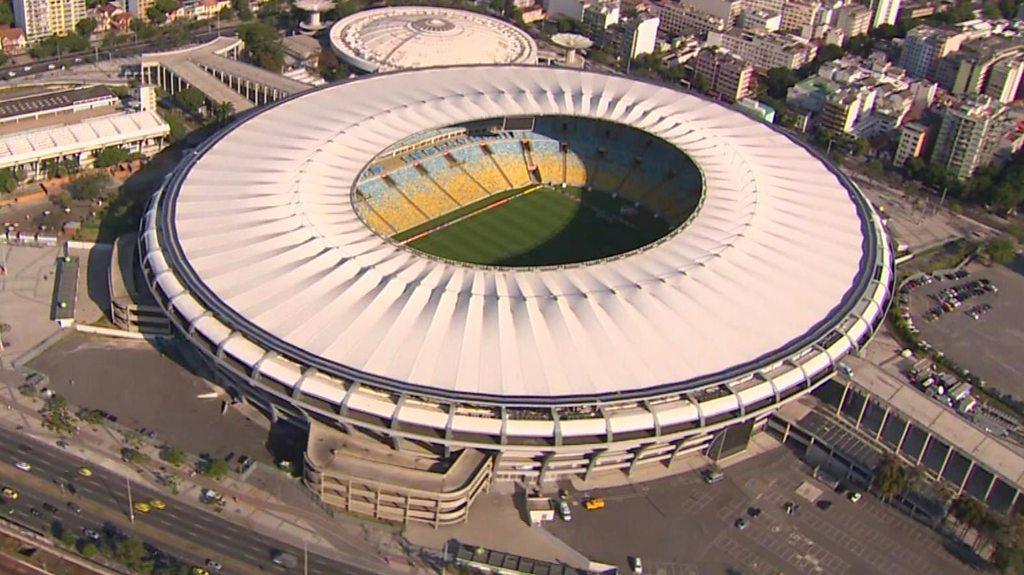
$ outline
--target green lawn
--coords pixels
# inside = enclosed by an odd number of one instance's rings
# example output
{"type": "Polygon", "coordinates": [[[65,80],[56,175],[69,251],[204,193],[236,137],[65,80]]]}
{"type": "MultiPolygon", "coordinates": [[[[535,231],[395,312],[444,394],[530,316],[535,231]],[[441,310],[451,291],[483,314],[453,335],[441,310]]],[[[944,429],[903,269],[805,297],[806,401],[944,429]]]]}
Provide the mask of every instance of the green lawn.
{"type": "Polygon", "coordinates": [[[668,226],[643,214],[631,217],[629,224],[600,217],[602,212],[617,215],[621,203],[602,192],[583,192],[581,201],[572,199],[562,192],[545,187],[515,198],[503,205],[477,214],[410,243],[410,247],[426,253],[453,260],[483,265],[530,266],[572,263],[601,258],[631,250],[653,241],[668,231],[668,226]]]}

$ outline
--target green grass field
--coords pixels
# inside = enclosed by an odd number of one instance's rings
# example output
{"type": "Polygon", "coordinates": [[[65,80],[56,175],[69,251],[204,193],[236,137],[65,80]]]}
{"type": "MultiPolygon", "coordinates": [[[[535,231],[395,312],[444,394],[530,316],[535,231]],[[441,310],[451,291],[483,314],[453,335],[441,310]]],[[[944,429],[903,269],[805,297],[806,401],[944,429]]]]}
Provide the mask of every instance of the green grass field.
{"type": "Polygon", "coordinates": [[[409,246],[422,252],[452,260],[476,264],[520,267],[574,263],[602,258],[631,250],[651,242],[668,232],[668,225],[646,213],[631,214],[627,221],[620,221],[622,202],[604,193],[575,190],[562,191],[543,186],[533,192],[515,197],[504,204],[476,214],[414,241],[409,246]]]}

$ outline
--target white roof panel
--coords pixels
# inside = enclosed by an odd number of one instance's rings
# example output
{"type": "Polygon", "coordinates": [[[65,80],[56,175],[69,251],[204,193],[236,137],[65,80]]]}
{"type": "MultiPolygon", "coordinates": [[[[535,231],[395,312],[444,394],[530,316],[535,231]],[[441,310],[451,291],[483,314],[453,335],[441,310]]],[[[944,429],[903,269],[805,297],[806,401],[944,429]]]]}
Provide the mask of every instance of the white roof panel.
{"type": "Polygon", "coordinates": [[[255,327],[234,325],[251,340],[286,353],[297,349],[347,370],[449,392],[501,396],[558,396],[618,393],[711,377],[738,368],[756,369],[759,359],[787,348],[831,318],[864,273],[865,223],[851,194],[825,164],[781,134],[729,108],[673,90],[618,77],[553,68],[504,66],[431,69],[374,76],[309,92],[251,116],[199,156],[175,191],[174,233],[182,254],[219,309],[243,317],[255,327]],[[702,207],[688,224],[658,243],[624,257],[557,268],[481,268],[426,259],[373,233],[358,217],[349,196],[362,168],[387,146],[417,133],[504,113],[511,108],[523,114],[569,114],[649,126],[651,133],[678,147],[701,167],[707,182],[702,207]],[[472,102],[492,102],[485,110],[472,102]]]}

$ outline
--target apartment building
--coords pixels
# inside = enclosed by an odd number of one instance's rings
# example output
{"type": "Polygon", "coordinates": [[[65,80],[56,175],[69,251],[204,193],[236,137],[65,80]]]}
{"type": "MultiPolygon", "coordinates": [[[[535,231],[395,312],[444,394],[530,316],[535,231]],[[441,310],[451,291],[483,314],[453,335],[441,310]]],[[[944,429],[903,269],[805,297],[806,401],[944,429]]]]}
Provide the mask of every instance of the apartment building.
{"type": "Polygon", "coordinates": [[[928,142],[930,131],[928,126],[919,122],[911,122],[904,125],[900,131],[900,136],[895,153],[893,157],[893,165],[897,167],[903,167],[910,159],[921,157],[924,155],[928,142]]]}
{"type": "Polygon", "coordinates": [[[695,73],[701,75],[706,80],[708,93],[730,103],[734,103],[747,97],[753,93],[755,71],[754,67],[737,56],[721,48],[705,48],[692,61],[692,67],[695,73]]]}
{"type": "Polygon", "coordinates": [[[726,32],[712,32],[708,34],[707,45],[724,48],[750,63],[761,73],[773,68],[782,67],[796,69],[813,60],[817,50],[816,46],[802,38],[793,35],[733,29],[726,32]]]}
{"type": "Polygon", "coordinates": [[[963,42],[968,38],[968,34],[958,31],[934,28],[930,26],[923,25],[916,27],[909,31],[905,38],[899,60],[899,65],[906,70],[910,76],[921,78],[932,78],[939,60],[960,49],[963,42]]]}
{"type": "Polygon", "coordinates": [[[32,43],[53,35],[64,35],[74,31],[76,23],[86,16],[86,6],[84,0],[13,0],[13,8],[16,27],[24,31],[26,42],[32,43]]]}
{"type": "Polygon", "coordinates": [[[709,32],[714,31],[722,32],[732,27],[731,21],[720,18],[681,4],[673,0],[653,0],[647,4],[650,13],[660,18],[660,29],[669,36],[705,35],[709,32]]]}
{"type": "Polygon", "coordinates": [[[842,30],[846,39],[867,34],[870,28],[872,14],[870,10],[864,6],[852,4],[837,9],[835,15],[835,26],[842,30]]]}
{"type": "Polygon", "coordinates": [[[982,96],[945,108],[942,113],[942,120],[938,133],[931,161],[942,166],[951,174],[961,180],[968,180],[978,168],[988,164],[991,160],[998,138],[990,129],[997,118],[1005,110],[1000,103],[994,102],[986,96],[982,96]]]}
{"type": "Polygon", "coordinates": [[[784,3],[781,10],[781,19],[780,30],[789,33],[808,39],[814,38],[815,26],[818,21],[819,13],[822,9],[821,4],[813,0],[799,0],[784,3]]]}
{"type": "Polygon", "coordinates": [[[883,25],[895,25],[899,14],[901,0],[872,0],[871,5],[871,10],[873,13],[872,24],[872,28],[876,28],[883,25]]]}

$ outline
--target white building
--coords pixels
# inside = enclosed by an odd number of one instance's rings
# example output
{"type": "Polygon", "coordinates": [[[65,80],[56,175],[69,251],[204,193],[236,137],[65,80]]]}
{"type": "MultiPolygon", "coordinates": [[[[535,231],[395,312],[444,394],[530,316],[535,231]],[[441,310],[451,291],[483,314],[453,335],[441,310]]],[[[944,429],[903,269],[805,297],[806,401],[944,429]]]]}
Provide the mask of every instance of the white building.
{"type": "Polygon", "coordinates": [[[622,28],[622,48],[621,53],[623,58],[633,59],[641,55],[654,53],[656,46],[660,19],[656,16],[641,14],[624,20],[620,23],[622,28]]]}
{"type": "Polygon", "coordinates": [[[796,69],[813,60],[817,51],[817,47],[804,39],[796,36],[778,33],[767,33],[734,29],[727,32],[709,32],[707,40],[707,45],[723,47],[752,64],[758,71],[762,72],[779,67],[796,69]]]}
{"type": "Polygon", "coordinates": [[[876,28],[883,25],[894,25],[896,22],[901,2],[901,0],[872,0],[871,8],[873,11],[872,28],[876,28]]]}
{"type": "Polygon", "coordinates": [[[16,26],[24,31],[27,42],[32,43],[52,35],[64,35],[74,31],[76,23],[86,16],[86,6],[84,0],[13,0],[12,4],[16,26]]]}
{"type": "Polygon", "coordinates": [[[747,29],[760,30],[768,32],[775,32],[779,30],[781,26],[781,15],[777,12],[773,12],[765,10],[756,9],[754,10],[744,10],[741,17],[742,26],[747,29]]]}

